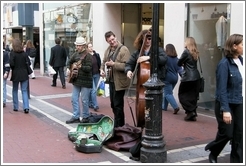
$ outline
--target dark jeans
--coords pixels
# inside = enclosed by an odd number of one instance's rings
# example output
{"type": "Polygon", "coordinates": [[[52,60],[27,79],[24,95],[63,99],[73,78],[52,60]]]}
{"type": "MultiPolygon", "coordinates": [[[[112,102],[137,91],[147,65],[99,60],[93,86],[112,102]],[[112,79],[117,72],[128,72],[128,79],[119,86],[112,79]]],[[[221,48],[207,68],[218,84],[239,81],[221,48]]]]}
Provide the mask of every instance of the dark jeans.
{"type": "Polygon", "coordinates": [[[209,143],[206,147],[206,149],[209,149],[214,156],[218,156],[221,152],[227,143],[231,140],[231,144],[232,148],[231,147],[230,162],[233,163],[242,163],[243,161],[243,132],[243,104],[229,104],[229,106],[231,110],[232,120],[231,124],[226,124],[223,120],[223,114],[220,110],[220,103],[219,101],[215,101],[215,114],[217,121],[218,125],[218,129],[215,140],[209,143]]]}
{"type": "Polygon", "coordinates": [[[115,88],[115,84],[112,82],[109,83],[110,97],[111,107],[113,111],[114,115],[114,127],[119,127],[125,125],[125,121],[124,108],[124,100],[125,90],[116,91],[115,88]]]}
{"type": "Polygon", "coordinates": [[[52,80],[53,85],[56,85],[57,84],[57,80],[58,74],[59,72],[60,80],[62,85],[65,85],[65,79],[64,70],[64,66],[62,67],[53,67],[53,68],[56,72],[57,73],[53,75],[53,82],[52,80]]]}

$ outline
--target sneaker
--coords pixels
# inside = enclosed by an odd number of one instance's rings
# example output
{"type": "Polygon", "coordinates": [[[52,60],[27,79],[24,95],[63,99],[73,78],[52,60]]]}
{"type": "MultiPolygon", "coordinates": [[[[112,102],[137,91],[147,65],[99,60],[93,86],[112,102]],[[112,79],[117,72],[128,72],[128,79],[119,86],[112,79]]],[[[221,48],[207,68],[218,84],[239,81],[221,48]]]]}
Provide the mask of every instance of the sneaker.
{"type": "Polygon", "coordinates": [[[94,111],[96,111],[97,112],[99,108],[97,105],[94,109],[94,111]]]}
{"type": "Polygon", "coordinates": [[[88,116],[87,118],[83,118],[81,121],[81,123],[89,123],[89,121],[88,116]]]}
{"type": "Polygon", "coordinates": [[[80,121],[79,117],[78,119],[72,117],[71,119],[66,121],[66,124],[75,123],[79,123],[80,121]]]}
{"type": "Polygon", "coordinates": [[[27,113],[25,114],[29,113],[29,109],[24,109],[24,113],[27,113]]]}

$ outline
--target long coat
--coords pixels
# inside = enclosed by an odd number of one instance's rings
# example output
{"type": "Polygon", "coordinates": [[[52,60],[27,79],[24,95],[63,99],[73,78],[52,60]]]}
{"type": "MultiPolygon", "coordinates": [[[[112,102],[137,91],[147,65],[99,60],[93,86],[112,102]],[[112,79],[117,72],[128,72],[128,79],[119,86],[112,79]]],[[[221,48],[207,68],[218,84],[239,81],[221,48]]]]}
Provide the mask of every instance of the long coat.
{"type": "Polygon", "coordinates": [[[24,81],[29,79],[29,76],[27,70],[27,65],[29,65],[30,67],[31,63],[29,57],[27,55],[24,51],[22,52],[15,52],[11,51],[10,56],[10,65],[12,72],[10,80],[13,81],[24,81]]]}

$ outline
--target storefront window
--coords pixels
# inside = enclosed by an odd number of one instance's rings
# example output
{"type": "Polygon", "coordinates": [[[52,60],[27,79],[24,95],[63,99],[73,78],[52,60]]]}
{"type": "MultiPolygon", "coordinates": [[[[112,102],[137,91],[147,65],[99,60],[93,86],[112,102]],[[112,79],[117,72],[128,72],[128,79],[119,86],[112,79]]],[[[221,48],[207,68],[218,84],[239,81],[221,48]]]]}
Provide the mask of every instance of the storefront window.
{"type": "MultiPolygon", "coordinates": [[[[188,33],[187,36],[191,36],[195,38],[198,47],[202,70],[202,74],[205,79],[205,91],[200,94],[199,101],[199,105],[208,109],[213,109],[214,98],[215,90],[215,75],[216,67],[219,61],[223,56],[223,52],[224,44],[229,34],[230,22],[230,4],[222,3],[201,3],[203,4],[195,3],[191,3],[189,7],[190,11],[188,11],[189,15],[188,33]]],[[[200,66],[198,62],[198,67],[200,71],[200,66]]]]}
{"type": "Polygon", "coordinates": [[[43,28],[44,54],[45,69],[46,71],[48,66],[50,55],[50,50],[55,44],[55,38],[61,38],[62,42],[66,44],[69,48],[69,57],[75,52],[75,47],[74,43],[78,35],[83,36],[87,42],[92,42],[93,19],[92,14],[92,4],[88,3],[58,3],[54,4],[48,3],[43,3],[43,24],[44,30],[43,28]]]}

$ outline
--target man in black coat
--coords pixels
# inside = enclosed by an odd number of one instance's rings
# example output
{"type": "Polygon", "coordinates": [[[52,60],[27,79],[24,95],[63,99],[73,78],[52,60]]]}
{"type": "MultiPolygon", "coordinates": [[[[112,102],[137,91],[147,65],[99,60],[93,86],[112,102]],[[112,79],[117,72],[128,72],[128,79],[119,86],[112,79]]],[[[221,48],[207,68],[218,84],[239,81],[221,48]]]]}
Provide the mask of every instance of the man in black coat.
{"type": "Polygon", "coordinates": [[[55,46],[51,48],[51,54],[50,58],[49,65],[53,67],[53,68],[56,72],[57,73],[53,75],[53,79],[52,84],[51,86],[56,87],[56,83],[58,74],[59,71],[60,81],[61,79],[62,88],[65,89],[66,87],[65,81],[64,68],[66,65],[66,61],[67,57],[66,53],[65,48],[60,45],[61,40],[60,38],[56,38],[55,41],[56,45],[55,46]]]}

